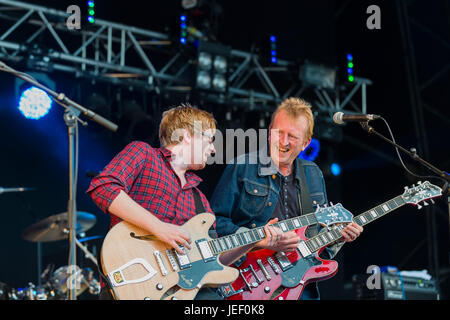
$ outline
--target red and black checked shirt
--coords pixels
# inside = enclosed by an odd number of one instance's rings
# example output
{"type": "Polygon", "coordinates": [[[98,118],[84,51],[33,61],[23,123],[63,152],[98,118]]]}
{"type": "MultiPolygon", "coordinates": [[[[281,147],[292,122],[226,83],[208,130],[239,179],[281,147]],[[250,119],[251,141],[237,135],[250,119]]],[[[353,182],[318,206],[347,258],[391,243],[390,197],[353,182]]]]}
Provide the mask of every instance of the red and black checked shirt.
{"type": "MultiPolygon", "coordinates": [[[[128,194],[131,198],[162,221],[178,225],[182,225],[196,214],[193,188],[198,189],[205,211],[212,213],[209,203],[205,196],[197,187],[202,179],[193,173],[188,171],[185,175],[187,183],[182,187],[179,179],[172,167],[170,161],[173,154],[170,150],[163,148],[154,148],[143,142],[133,142],[128,145],[118,154],[113,159],[98,176],[92,180],[87,192],[98,206],[107,214],[111,203],[122,190],[128,194]]],[[[111,227],[122,220],[111,213],[111,227]]]]}

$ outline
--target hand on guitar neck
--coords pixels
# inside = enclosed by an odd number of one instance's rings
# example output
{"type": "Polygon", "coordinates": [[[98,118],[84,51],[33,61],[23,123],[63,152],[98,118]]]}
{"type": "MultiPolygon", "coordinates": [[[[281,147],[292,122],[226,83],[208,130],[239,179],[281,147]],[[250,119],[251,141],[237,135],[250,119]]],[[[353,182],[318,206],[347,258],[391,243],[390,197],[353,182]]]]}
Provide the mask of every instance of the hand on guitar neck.
{"type": "Polygon", "coordinates": [[[267,237],[255,244],[257,247],[274,251],[288,251],[296,249],[300,239],[297,234],[293,231],[289,231],[285,233],[279,228],[273,225],[278,222],[278,218],[274,218],[267,223],[264,228],[265,233],[268,235],[267,237]]]}
{"type": "Polygon", "coordinates": [[[351,242],[353,241],[360,236],[361,232],[363,232],[363,227],[354,222],[353,222],[349,224],[342,230],[342,232],[341,233],[343,237],[344,242],[351,242]]]}
{"type": "MultiPolygon", "coordinates": [[[[269,236],[264,239],[258,242],[256,246],[264,249],[268,249],[276,252],[296,250],[301,239],[295,231],[289,231],[285,233],[279,228],[273,225],[278,221],[278,217],[269,221],[264,228],[265,232],[269,236]]],[[[359,225],[354,222],[347,225],[342,231],[343,241],[346,242],[351,242],[358,238],[363,231],[363,227],[359,225]]]]}

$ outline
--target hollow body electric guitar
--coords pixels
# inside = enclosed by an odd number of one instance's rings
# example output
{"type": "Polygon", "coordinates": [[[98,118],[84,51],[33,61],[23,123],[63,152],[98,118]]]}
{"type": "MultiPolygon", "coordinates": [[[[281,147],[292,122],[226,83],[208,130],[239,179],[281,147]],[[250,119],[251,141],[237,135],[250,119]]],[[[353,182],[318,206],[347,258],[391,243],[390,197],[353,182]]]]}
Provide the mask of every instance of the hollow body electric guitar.
{"type": "MultiPolygon", "coordinates": [[[[305,235],[307,227],[300,228],[296,232],[301,240],[296,250],[289,252],[276,252],[265,249],[249,252],[245,261],[239,267],[240,277],[233,283],[219,288],[228,300],[298,300],[301,295],[306,284],[331,278],[337,273],[338,265],[337,261],[321,259],[319,256],[326,247],[342,238],[341,231],[346,227],[341,224],[333,226],[330,230],[322,232],[309,239],[305,235]]],[[[421,209],[421,202],[441,196],[443,190],[427,181],[410,188],[405,187],[404,193],[355,217],[353,221],[359,225],[363,226],[406,204],[416,205],[421,209]]],[[[429,204],[424,202],[425,206],[429,204]]]]}
{"type": "MultiPolygon", "coordinates": [[[[158,240],[147,232],[127,222],[121,222],[110,229],[103,242],[101,254],[101,264],[104,273],[108,278],[115,299],[138,300],[168,300],[172,299],[189,300],[194,299],[200,288],[206,285],[215,287],[235,281],[239,275],[239,270],[221,264],[218,258],[221,253],[263,240],[266,236],[263,226],[246,231],[219,238],[213,239],[208,236],[208,231],[213,224],[215,219],[214,215],[209,213],[203,213],[193,217],[181,227],[191,235],[191,249],[183,248],[184,254],[180,254],[166,244],[158,240]]],[[[351,222],[353,216],[339,204],[331,206],[318,207],[314,213],[279,222],[274,225],[285,231],[293,230],[318,223],[327,227],[337,224],[351,222]]]]}

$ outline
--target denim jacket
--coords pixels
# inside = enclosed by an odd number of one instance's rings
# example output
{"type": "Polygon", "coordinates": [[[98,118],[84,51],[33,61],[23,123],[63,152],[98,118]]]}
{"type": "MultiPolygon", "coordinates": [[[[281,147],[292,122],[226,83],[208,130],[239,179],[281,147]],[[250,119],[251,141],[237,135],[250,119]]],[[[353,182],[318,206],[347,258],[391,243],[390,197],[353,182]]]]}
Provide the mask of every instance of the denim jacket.
{"type": "MultiPolygon", "coordinates": [[[[279,177],[276,169],[272,162],[268,165],[264,165],[259,160],[257,151],[237,157],[227,165],[218,183],[210,201],[211,207],[216,216],[216,230],[219,236],[223,236],[257,227],[264,226],[270,219],[278,201],[279,195],[279,177]]],[[[307,184],[313,205],[313,210],[318,205],[323,205],[328,202],[323,174],[315,163],[297,158],[294,163],[295,183],[300,195],[300,173],[297,169],[301,160],[307,184]]],[[[342,245],[336,245],[326,248],[327,258],[333,258],[342,245]]],[[[317,225],[308,227],[307,238],[316,235],[321,228],[317,225]]]]}

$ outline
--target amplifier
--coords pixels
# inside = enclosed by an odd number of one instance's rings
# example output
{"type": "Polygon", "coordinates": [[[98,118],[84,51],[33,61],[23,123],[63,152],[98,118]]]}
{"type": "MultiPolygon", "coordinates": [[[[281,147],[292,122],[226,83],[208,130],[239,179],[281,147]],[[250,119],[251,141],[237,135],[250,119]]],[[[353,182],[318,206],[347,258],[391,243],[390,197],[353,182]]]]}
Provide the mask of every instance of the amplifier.
{"type": "MultiPolygon", "coordinates": [[[[426,280],[420,278],[401,276],[399,274],[389,273],[381,273],[380,288],[369,289],[367,282],[368,278],[373,274],[361,275],[355,275],[352,279],[355,296],[356,299],[361,300],[439,300],[439,293],[434,279],[426,280]]],[[[370,279],[368,283],[372,283],[370,279]]]]}

